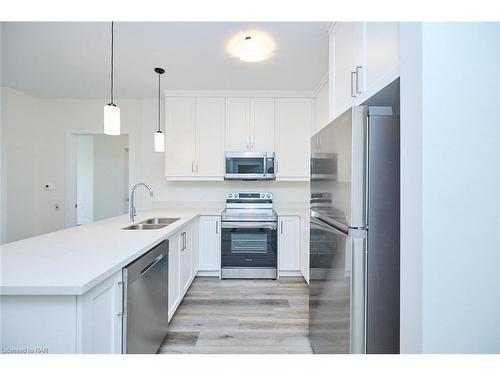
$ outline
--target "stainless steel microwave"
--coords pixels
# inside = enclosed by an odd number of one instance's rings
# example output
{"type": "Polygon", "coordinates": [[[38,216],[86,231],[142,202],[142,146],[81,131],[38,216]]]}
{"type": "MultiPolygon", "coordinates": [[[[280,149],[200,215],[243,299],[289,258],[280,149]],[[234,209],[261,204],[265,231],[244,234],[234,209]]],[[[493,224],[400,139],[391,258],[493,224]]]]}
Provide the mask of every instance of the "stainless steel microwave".
{"type": "Polygon", "coordinates": [[[225,180],[275,180],[275,170],[274,161],[275,157],[274,152],[225,152],[225,180]]]}

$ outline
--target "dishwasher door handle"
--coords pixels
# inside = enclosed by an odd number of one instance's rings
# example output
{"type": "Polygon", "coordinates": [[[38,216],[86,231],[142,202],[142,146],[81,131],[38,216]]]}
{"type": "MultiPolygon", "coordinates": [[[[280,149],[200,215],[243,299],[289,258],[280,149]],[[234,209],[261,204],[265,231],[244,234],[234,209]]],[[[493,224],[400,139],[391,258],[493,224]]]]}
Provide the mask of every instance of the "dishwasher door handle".
{"type": "Polygon", "coordinates": [[[150,270],[159,262],[163,259],[164,255],[165,254],[161,254],[155,258],[150,264],[143,269],[140,273],[141,276],[145,274],[150,270]]]}

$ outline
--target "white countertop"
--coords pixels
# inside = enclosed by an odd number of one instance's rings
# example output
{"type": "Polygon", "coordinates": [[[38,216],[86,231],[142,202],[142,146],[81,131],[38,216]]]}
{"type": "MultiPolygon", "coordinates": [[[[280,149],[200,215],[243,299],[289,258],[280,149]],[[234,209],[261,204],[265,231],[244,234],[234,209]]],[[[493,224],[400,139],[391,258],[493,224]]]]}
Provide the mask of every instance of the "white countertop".
{"type": "MultiPolygon", "coordinates": [[[[129,225],[127,214],[80,226],[70,228],[0,246],[0,295],[81,295],[125,266],[174,233],[183,226],[200,215],[221,215],[223,206],[215,208],[160,208],[139,213],[136,218],[136,222],[155,217],[167,217],[180,218],[180,220],[161,229],[153,230],[122,230],[129,225]]],[[[309,217],[309,208],[301,208],[275,207],[277,215],[298,215],[304,217],[309,217]]]]}
{"type": "Polygon", "coordinates": [[[157,209],[139,213],[136,218],[136,222],[154,217],[168,217],[181,218],[176,222],[158,230],[122,230],[129,225],[127,214],[80,226],[70,228],[0,246],[0,295],[81,295],[143,254],[199,215],[220,215],[223,207],[214,209],[198,208],[183,209],[179,208],[167,209],[157,209]]]}

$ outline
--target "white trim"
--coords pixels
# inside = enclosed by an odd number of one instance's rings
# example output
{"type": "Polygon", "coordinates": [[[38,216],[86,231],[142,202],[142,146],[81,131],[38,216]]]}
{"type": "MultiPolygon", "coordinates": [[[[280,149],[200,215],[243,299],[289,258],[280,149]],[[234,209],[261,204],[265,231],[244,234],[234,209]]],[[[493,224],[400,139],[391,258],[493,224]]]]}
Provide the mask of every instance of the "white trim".
{"type": "Polygon", "coordinates": [[[285,177],[280,177],[278,175],[275,181],[303,181],[307,182],[311,180],[310,179],[309,176],[303,176],[285,177]]]}
{"type": "Polygon", "coordinates": [[[207,176],[200,176],[194,175],[196,176],[166,176],[166,180],[169,181],[224,181],[224,177],[220,176],[213,176],[215,177],[207,176]]]}
{"type": "Polygon", "coordinates": [[[329,72],[326,72],[322,79],[321,79],[316,87],[313,91],[313,97],[316,98],[321,90],[323,89],[323,87],[329,83],[329,72]]]}
{"type": "Polygon", "coordinates": [[[327,25],[327,29],[328,33],[333,33],[334,28],[337,23],[338,25],[338,22],[330,22],[328,26],[327,25]]]}
{"type": "MultiPolygon", "coordinates": [[[[77,201],[76,190],[76,135],[102,135],[104,134],[93,131],[85,130],[77,130],[71,129],[65,131],[65,204],[64,208],[65,224],[66,228],[76,226],[76,215],[75,202],[77,201]]],[[[122,132],[121,135],[128,135],[129,139],[129,188],[135,184],[136,174],[136,135],[134,130],[127,132],[122,132]]]]}
{"type": "MultiPolygon", "coordinates": [[[[334,36],[332,32],[330,32],[329,35],[329,76],[329,119],[330,121],[334,119],[334,114],[336,109],[335,106],[335,95],[334,84],[336,79],[335,74],[335,40],[334,36]]],[[[333,31],[333,25],[332,28],[333,31]]]]}
{"type": "Polygon", "coordinates": [[[226,90],[164,90],[162,94],[166,97],[234,97],[251,98],[249,97],[276,98],[310,98],[314,97],[314,90],[294,91],[277,91],[255,90],[226,90]]]}

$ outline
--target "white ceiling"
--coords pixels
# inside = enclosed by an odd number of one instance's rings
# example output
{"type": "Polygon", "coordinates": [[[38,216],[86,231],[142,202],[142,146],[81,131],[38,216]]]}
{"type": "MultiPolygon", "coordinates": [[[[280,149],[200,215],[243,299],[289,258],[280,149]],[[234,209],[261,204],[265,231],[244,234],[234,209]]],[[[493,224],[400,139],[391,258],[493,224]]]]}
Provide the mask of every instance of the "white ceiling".
{"type": "MultiPolygon", "coordinates": [[[[115,96],[120,97],[154,97],[157,91],[157,76],[152,69],[157,66],[167,69],[162,82],[163,88],[174,90],[313,90],[328,71],[328,36],[326,31],[327,23],[321,22],[228,23],[224,22],[120,22],[115,24],[115,96]],[[254,29],[266,32],[275,40],[277,48],[271,59],[257,63],[246,63],[229,55],[226,49],[227,42],[234,34],[254,29]]],[[[102,98],[109,96],[110,23],[82,22],[67,23],[45,22],[2,23],[2,85],[28,91],[41,96],[56,97],[102,98]]]]}

